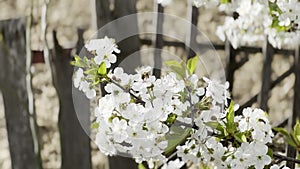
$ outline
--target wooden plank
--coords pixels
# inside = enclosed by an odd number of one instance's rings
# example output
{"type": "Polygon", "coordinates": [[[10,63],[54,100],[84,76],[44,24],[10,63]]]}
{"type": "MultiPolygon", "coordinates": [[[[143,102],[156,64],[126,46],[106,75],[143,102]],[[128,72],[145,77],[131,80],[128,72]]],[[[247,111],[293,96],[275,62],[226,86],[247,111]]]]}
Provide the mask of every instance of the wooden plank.
{"type": "Polygon", "coordinates": [[[249,57],[248,53],[244,52],[244,56],[245,55],[238,63],[237,61],[234,69],[235,70],[236,70],[240,68],[246,63],[249,61],[249,57]]]}
{"type": "Polygon", "coordinates": [[[31,169],[37,169],[41,167],[38,161],[37,154],[35,153],[34,140],[30,124],[30,117],[28,107],[28,98],[26,86],[26,40],[25,35],[26,19],[16,19],[12,20],[0,21],[0,65],[1,69],[0,74],[0,88],[3,95],[5,111],[6,123],[12,166],[13,169],[22,169],[26,168],[31,169]]]}
{"type": "MultiPolygon", "coordinates": [[[[295,51],[295,59],[294,64],[295,62],[295,67],[294,71],[295,75],[294,94],[293,110],[293,114],[290,120],[290,124],[289,124],[291,128],[296,124],[296,120],[300,118],[300,55],[299,57],[300,45],[295,51]]],[[[290,157],[295,158],[297,153],[296,149],[293,147],[289,145],[287,151],[287,155],[290,157]]],[[[291,162],[287,162],[287,166],[293,169],[295,168],[295,164],[291,162]]]]}
{"type": "Polygon", "coordinates": [[[199,9],[192,4],[194,3],[190,0],[188,2],[188,10],[187,8],[188,18],[189,16],[188,20],[190,20],[191,24],[190,31],[187,37],[186,45],[187,55],[187,60],[197,55],[195,51],[191,50],[193,49],[197,49],[197,44],[196,39],[198,30],[197,29],[198,19],[199,13],[199,9]]]}
{"type": "Polygon", "coordinates": [[[163,25],[164,17],[163,12],[164,14],[164,8],[161,4],[157,4],[155,0],[155,11],[157,16],[156,17],[156,33],[154,41],[154,62],[154,66],[153,75],[159,78],[161,74],[162,60],[161,51],[163,47],[163,25]]]}
{"type": "Polygon", "coordinates": [[[268,41],[266,37],[266,39],[263,48],[263,58],[264,56],[262,75],[262,83],[261,90],[258,97],[258,101],[261,109],[267,112],[268,112],[268,101],[270,93],[271,83],[271,67],[274,53],[274,49],[270,43],[268,41]]]}
{"type": "MultiPolygon", "coordinates": [[[[237,52],[235,53],[244,52],[250,54],[260,53],[262,52],[262,48],[261,47],[249,46],[242,46],[235,50],[237,52]]],[[[165,46],[172,46],[184,48],[185,47],[185,43],[177,41],[170,41],[164,40],[163,42],[165,46]]],[[[293,50],[285,49],[274,49],[274,53],[276,54],[289,55],[294,55],[294,51],[293,50]]],[[[204,49],[211,49],[211,44],[200,43],[196,42],[196,44],[199,48],[204,49]]],[[[225,45],[224,44],[212,43],[212,46],[217,50],[223,50],[225,49],[225,45]]],[[[145,45],[152,45],[152,41],[149,39],[140,39],[141,43],[145,45]]]]}
{"type": "Polygon", "coordinates": [[[236,61],[235,59],[236,55],[236,51],[234,50],[232,46],[228,40],[226,40],[225,45],[226,61],[226,79],[230,84],[228,91],[229,90],[232,94],[234,82],[234,74],[236,65],[236,61]]]}
{"type": "Polygon", "coordinates": [[[76,46],[76,52],[78,55],[83,48],[84,46],[84,40],[83,35],[85,30],[80,28],[78,28],[77,31],[78,38],[76,46]]]}
{"type": "MultiPolygon", "coordinates": [[[[241,47],[237,49],[236,48],[236,53],[243,52],[247,53],[248,54],[253,54],[262,52],[262,48],[257,47],[253,47],[245,46],[246,47],[241,47]]],[[[183,49],[186,47],[186,44],[182,42],[176,41],[172,41],[164,40],[163,43],[164,46],[170,46],[179,47],[183,49]]],[[[33,63],[44,63],[44,58],[39,54],[43,51],[32,51],[33,53],[33,63]]],[[[294,51],[289,50],[285,49],[280,50],[278,49],[274,49],[274,53],[276,54],[293,55],[294,51]]],[[[211,49],[211,45],[210,44],[200,43],[196,43],[197,47],[203,49],[204,51],[202,52],[205,52],[206,49],[211,49]]],[[[142,38],[138,40],[142,43],[141,44],[150,46],[154,44],[152,39],[144,39],[142,38]]],[[[225,49],[225,45],[222,44],[212,43],[213,47],[217,50],[223,50],[225,49]]],[[[239,63],[238,62],[239,65],[236,65],[236,69],[240,68],[240,65],[243,62],[239,63]]]]}
{"type": "MultiPolygon", "coordinates": [[[[127,73],[134,73],[134,69],[140,66],[141,61],[139,53],[128,58],[131,54],[139,50],[140,44],[138,32],[137,17],[129,17],[126,24],[119,22],[115,22],[114,30],[107,30],[110,32],[98,32],[98,38],[103,38],[104,36],[108,36],[114,38],[118,41],[118,46],[121,52],[118,56],[118,61],[114,66],[118,65],[122,66],[127,73]],[[122,35],[128,32],[136,32],[137,34],[133,36],[129,37],[125,39],[118,39],[118,37],[122,37],[122,35]]],[[[114,0],[114,11],[111,13],[102,8],[110,9],[107,6],[109,1],[108,0],[101,1],[103,0],[95,0],[103,3],[105,1],[105,5],[95,7],[98,14],[97,13],[97,18],[98,22],[103,23],[99,25],[97,23],[99,29],[104,25],[110,21],[120,18],[127,15],[137,13],[136,6],[136,0],[114,0]],[[104,19],[107,18],[108,20],[104,19]]],[[[110,169],[114,169],[127,168],[134,169],[138,167],[134,160],[126,157],[116,156],[118,157],[109,157],[109,163],[110,169]]]]}
{"type": "Polygon", "coordinates": [[[93,16],[92,18],[96,20],[92,21],[93,22],[92,26],[96,21],[96,26],[97,30],[98,30],[106,24],[110,22],[112,19],[112,14],[110,10],[110,4],[109,0],[91,0],[91,7],[96,9],[92,9],[91,12],[93,16]]]}
{"type": "Polygon", "coordinates": [[[80,104],[81,109],[79,113],[77,109],[75,112],[74,105],[72,95],[72,82],[73,68],[70,64],[71,59],[71,55],[68,51],[66,54],[59,44],[56,37],[56,33],[54,31],[53,35],[54,43],[54,49],[52,54],[50,55],[51,59],[51,67],[53,78],[54,85],[57,91],[60,105],[58,126],[59,126],[60,137],[61,143],[61,147],[62,169],[91,169],[91,161],[90,142],[89,138],[87,134],[83,129],[80,122],[89,123],[89,100],[81,101],[80,104]]]}
{"type": "Polygon", "coordinates": [[[116,39],[118,42],[118,46],[121,52],[118,56],[118,62],[113,66],[122,66],[127,73],[135,73],[135,69],[141,65],[141,59],[140,55],[138,51],[139,51],[141,44],[139,40],[139,32],[137,20],[137,15],[132,15],[137,13],[136,4],[137,0],[114,0],[113,22],[114,24],[113,30],[108,30],[108,34],[102,35],[103,38],[106,35],[116,39]],[[126,16],[126,19],[122,19],[117,21],[115,20],[126,16]],[[124,35],[131,35],[123,40],[124,35]],[[131,15],[130,17],[127,15],[131,15]]]}
{"type": "MultiPolygon", "coordinates": [[[[271,88],[269,89],[272,89],[281,82],[287,77],[291,74],[292,74],[294,70],[294,66],[293,66],[281,75],[275,80],[271,83],[271,88]]],[[[237,113],[237,114],[241,114],[242,112],[240,111],[247,107],[249,107],[256,102],[259,95],[260,94],[257,94],[254,96],[241,106],[240,107],[240,108],[237,113]]]]}

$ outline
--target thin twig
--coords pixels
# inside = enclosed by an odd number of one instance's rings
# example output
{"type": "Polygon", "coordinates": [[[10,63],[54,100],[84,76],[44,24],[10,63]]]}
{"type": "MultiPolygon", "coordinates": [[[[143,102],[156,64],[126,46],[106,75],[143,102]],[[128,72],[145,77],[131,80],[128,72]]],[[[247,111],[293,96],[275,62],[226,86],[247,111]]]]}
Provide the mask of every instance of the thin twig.
{"type": "Polygon", "coordinates": [[[293,158],[278,154],[279,153],[273,153],[273,156],[285,161],[290,161],[291,162],[300,164],[300,160],[293,158]]]}
{"type": "Polygon", "coordinates": [[[110,82],[114,84],[120,88],[125,92],[127,92],[138,101],[143,104],[145,104],[145,102],[140,98],[131,92],[129,91],[131,90],[127,90],[122,86],[116,82],[112,79],[110,79],[110,82]]]}
{"type": "MultiPolygon", "coordinates": [[[[177,156],[177,152],[176,151],[170,155],[167,159],[167,163],[168,162],[173,158],[176,158],[177,156]]],[[[163,163],[159,165],[158,168],[160,168],[165,164],[163,163]]]]}

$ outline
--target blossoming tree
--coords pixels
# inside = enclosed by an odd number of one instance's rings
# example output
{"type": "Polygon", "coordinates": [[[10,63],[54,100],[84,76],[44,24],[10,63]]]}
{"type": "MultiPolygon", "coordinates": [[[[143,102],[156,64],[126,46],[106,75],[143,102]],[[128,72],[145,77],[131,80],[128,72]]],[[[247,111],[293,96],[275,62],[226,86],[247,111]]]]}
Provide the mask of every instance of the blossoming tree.
{"type": "MultiPolygon", "coordinates": [[[[113,67],[117,60],[117,55],[121,52],[113,39],[105,38],[91,40],[84,46],[92,54],[93,58],[75,56],[75,61],[71,63],[77,67],[74,76],[74,86],[86,94],[87,98],[97,100],[98,104],[94,111],[95,121],[91,126],[96,130],[95,141],[100,151],[107,155],[120,155],[132,157],[138,163],[140,168],[145,168],[144,163],[150,168],[174,169],[180,168],[185,164],[199,164],[203,167],[214,168],[255,168],[259,169],[268,168],[273,169],[286,168],[281,160],[289,160],[299,164],[299,160],[288,158],[272,150],[274,131],[282,134],[287,143],[299,149],[300,145],[300,123],[296,124],[293,130],[289,133],[283,128],[272,128],[269,122],[267,114],[260,109],[245,108],[239,116],[235,112],[240,108],[232,102],[228,91],[229,83],[222,83],[216,80],[205,77],[198,77],[195,72],[198,56],[188,59],[187,63],[170,60],[164,63],[169,69],[165,72],[159,78],[153,75],[153,68],[149,66],[137,67],[135,74],[127,74],[122,67],[113,67]],[[104,88],[101,92],[99,84],[104,88]],[[101,93],[105,95],[100,98],[101,93]]],[[[234,48],[263,41],[266,37],[273,47],[281,48],[282,46],[295,47],[299,45],[300,33],[300,2],[296,0],[193,0],[193,5],[197,7],[218,7],[222,11],[233,16],[227,16],[223,25],[218,27],[216,33],[221,40],[229,40],[234,48]]],[[[171,5],[172,0],[156,0],[163,6],[171,5]]]]}
{"type": "MultiPolygon", "coordinates": [[[[137,68],[135,74],[128,74],[120,67],[110,69],[117,59],[117,54],[121,52],[113,39],[105,38],[91,40],[84,46],[95,57],[91,58],[75,56],[73,63],[77,68],[74,77],[74,86],[86,94],[88,99],[97,99],[98,104],[94,111],[95,121],[92,126],[96,131],[95,141],[100,151],[107,155],[124,155],[132,157],[143,169],[145,161],[149,168],[177,169],[188,163],[200,164],[205,167],[226,168],[269,168],[273,169],[280,168],[271,149],[272,139],[274,135],[266,113],[259,109],[245,108],[240,116],[234,113],[239,107],[230,101],[230,96],[227,90],[229,86],[227,82],[223,84],[215,80],[211,80],[205,77],[199,77],[194,73],[198,57],[193,57],[185,63],[171,60],[164,63],[170,68],[158,78],[152,75],[152,67],[146,66],[137,68]],[[104,91],[100,91],[99,84],[104,85],[104,91]],[[98,98],[101,92],[105,92],[104,97],[98,98]],[[171,161],[174,157],[178,158],[171,161]]],[[[274,129],[286,135],[285,139],[292,145],[299,147],[300,126],[298,122],[291,134],[280,128],[274,129]]]]}

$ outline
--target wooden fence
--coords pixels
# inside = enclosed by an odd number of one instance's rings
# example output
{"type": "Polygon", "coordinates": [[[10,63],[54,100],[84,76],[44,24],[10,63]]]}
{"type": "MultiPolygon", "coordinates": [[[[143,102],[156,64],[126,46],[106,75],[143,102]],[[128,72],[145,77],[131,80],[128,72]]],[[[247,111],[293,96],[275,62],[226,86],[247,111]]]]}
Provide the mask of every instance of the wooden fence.
{"type": "MultiPolygon", "coordinates": [[[[43,53],[39,51],[28,51],[28,36],[26,39],[26,19],[18,19],[6,20],[0,22],[0,90],[2,91],[4,100],[6,122],[12,165],[12,169],[41,169],[42,165],[39,152],[40,150],[36,127],[35,116],[31,86],[30,64],[44,61],[43,53]]],[[[260,92],[255,95],[241,106],[241,109],[252,105],[253,103],[258,102],[261,108],[268,112],[268,106],[267,104],[271,90],[288,76],[294,73],[295,75],[293,114],[290,119],[284,119],[279,126],[284,126],[288,124],[288,120],[290,120],[289,126],[295,125],[295,121],[300,115],[300,70],[299,47],[295,50],[281,50],[275,49],[267,42],[261,47],[241,47],[234,50],[228,41],[224,45],[214,44],[215,50],[224,50],[226,54],[226,78],[231,83],[230,92],[233,88],[235,71],[241,67],[249,60],[249,55],[255,53],[262,53],[264,57],[262,76],[261,74],[262,84],[260,92]],[[274,54],[286,54],[294,56],[294,65],[274,81],[271,80],[271,65],[274,54]],[[244,57],[237,62],[236,57],[239,53],[243,53],[244,57]]],[[[71,60],[71,49],[63,49],[59,44],[56,37],[56,32],[53,33],[54,45],[54,49],[51,50],[50,62],[54,85],[57,91],[60,105],[58,126],[61,138],[62,164],[62,169],[87,169],[92,168],[91,161],[91,154],[89,138],[84,132],[76,116],[72,99],[72,91],[71,86],[73,69],[68,62],[71,60]]],[[[161,50],[164,46],[172,46],[185,49],[188,57],[194,56],[195,52],[188,47],[192,43],[197,45],[202,48],[206,48],[206,44],[197,43],[195,38],[197,33],[196,29],[191,27],[186,42],[165,41],[162,34],[156,34],[154,41],[150,39],[141,39],[137,36],[131,37],[118,44],[122,51],[122,58],[138,50],[141,45],[150,45],[161,50]],[[127,44],[131,44],[129,48],[127,44]]],[[[110,21],[136,12],[135,4],[136,0],[115,0],[115,12],[109,11],[109,1],[95,0],[96,11],[95,12],[97,27],[100,28],[110,21]]],[[[109,164],[111,169],[128,168],[132,169],[137,167],[133,160],[122,157],[109,157],[109,164]]],[[[199,9],[193,7],[190,2],[187,9],[189,14],[188,20],[193,24],[197,25],[199,13],[199,9]]],[[[154,60],[155,67],[159,67],[162,63],[161,53],[156,49],[154,60]]],[[[157,15],[157,32],[162,32],[162,28],[164,20],[163,15],[157,15]]],[[[82,48],[83,44],[82,29],[78,33],[79,39],[77,47],[76,45],[77,52],[82,48]]],[[[294,148],[288,147],[287,152],[289,157],[295,157],[297,152],[294,148]]],[[[89,112],[89,105],[88,100],[82,106],[82,111],[89,112]]],[[[157,4],[154,11],[164,13],[164,8],[159,4],[157,4]]],[[[135,25],[130,25],[125,29],[137,29],[137,20],[135,25]]],[[[153,70],[156,76],[160,76],[160,70],[153,70]]],[[[81,116],[88,123],[88,114],[81,116]]],[[[294,163],[288,163],[289,167],[294,168],[294,163]]]]}

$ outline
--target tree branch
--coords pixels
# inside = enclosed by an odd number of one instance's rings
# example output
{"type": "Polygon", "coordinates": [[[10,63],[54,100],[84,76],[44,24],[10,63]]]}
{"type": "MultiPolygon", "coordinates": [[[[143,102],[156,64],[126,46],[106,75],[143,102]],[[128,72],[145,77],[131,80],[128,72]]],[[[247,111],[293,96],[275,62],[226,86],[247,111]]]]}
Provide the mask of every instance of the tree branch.
{"type": "Polygon", "coordinates": [[[283,160],[286,161],[290,161],[291,162],[300,164],[300,160],[293,158],[278,154],[279,153],[273,153],[273,156],[283,160]]]}
{"type": "Polygon", "coordinates": [[[127,92],[139,102],[139,103],[144,104],[146,103],[140,98],[133,93],[129,91],[131,90],[127,90],[122,86],[115,81],[113,79],[109,78],[110,82],[114,84],[120,88],[125,92],[127,92]]]}

